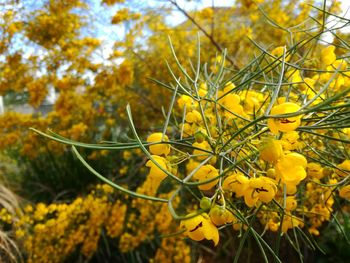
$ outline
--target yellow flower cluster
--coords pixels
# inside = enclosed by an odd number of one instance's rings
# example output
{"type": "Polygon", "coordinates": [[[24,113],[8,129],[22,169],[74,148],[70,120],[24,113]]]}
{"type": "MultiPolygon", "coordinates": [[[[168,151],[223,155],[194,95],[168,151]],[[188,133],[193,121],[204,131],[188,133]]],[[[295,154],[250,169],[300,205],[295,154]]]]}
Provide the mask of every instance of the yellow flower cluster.
{"type": "Polygon", "coordinates": [[[150,263],[162,262],[169,263],[181,263],[179,262],[189,263],[191,262],[191,258],[190,254],[191,254],[190,248],[185,242],[185,241],[179,238],[163,238],[160,247],[157,251],[154,258],[150,260],[150,263]]]}
{"type": "Polygon", "coordinates": [[[248,178],[240,173],[236,173],[238,174],[232,175],[227,177],[223,183],[223,190],[235,193],[235,197],[240,197],[244,196],[244,201],[248,207],[252,207],[259,201],[265,203],[269,203],[275,197],[277,190],[277,185],[276,181],[268,177],[248,178]]]}
{"type": "MultiPolygon", "coordinates": [[[[342,120],[326,121],[342,113],[342,100],[328,103],[335,111],[322,105],[335,95],[346,90],[349,77],[347,60],[340,49],[315,45],[311,60],[304,52],[279,46],[266,55],[266,61],[272,61],[276,66],[273,71],[264,66],[264,78],[256,78],[255,68],[242,77],[240,71],[232,78],[220,73],[220,66],[241,68],[255,51],[247,47],[250,42],[246,37],[257,39],[265,45],[273,43],[283,45],[287,35],[276,28],[267,33],[257,6],[262,4],[272,22],[286,28],[298,28],[297,32],[305,32],[306,24],[302,22],[309,17],[312,4],[296,1],[264,1],[239,0],[234,8],[207,8],[193,13],[195,20],[205,30],[215,30],[215,39],[223,47],[228,47],[228,54],[236,54],[230,63],[220,55],[213,59],[212,73],[202,72],[194,79],[176,78],[182,92],[178,94],[176,115],[181,117],[180,125],[163,133],[153,133],[147,139],[151,158],[144,163],[149,175],[135,192],[148,195],[169,198],[172,194],[174,176],[187,189],[192,191],[196,201],[206,198],[205,212],[181,222],[187,236],[195,240],[211,239],[216,245],[219,241],[218,226],[232,224],[234,229],[246,229],[245,219],[257,215],[267,230],[285,232],[294,227],[307,226],[311,233],[316,234],[323,223],[329,221],[335,194],[350,200],[348,178],[350,167],[346,147],[350,137],[350,129],[342,120]],[[243,23],[231,23],[232,13],[243,16],[243,23]],[[281,68],[281,83],[274,70],[281,68]],[[295,66],[301,58],[304,62],[302,67],[295,66]],[[178,144],[168,138],[181,139],[178,144]]],[[[16,23],[10,11],[3,16],[9,21],[2,24],[4,36],[0,44],[0,52],[6,55],[0,71],[0,93],[12,92],[28,93],[31,106],[39,107],[47,94],[47,88],[52,86],[60,93],[53,110],[47,116],[19,114],[9,112],[0,117],[0,149],[8,151],[14,149],[30,160],[59,156],[66,152],[66,147],[54,142],[44,142],[35,134],[28,131],[29,126],[44,130],[48,127],[63,136],[78,141],[113,139],[115,124],[124,125],[113,117],[120,116],[121,121],[125,119],[124,107],[127,100],[139,114],[135,114],[138,127],[147,128],[160,119],[154,109],[164,101],[154,99],[170,94],[154,88],[154,84],[147,84],[144,77],[151,75],[157,79],[164,78],[164,70],[157,59],[161,50],[166,57],[168,48],[161,37],[150,37],[147,42],[149,50],[142,50],[137,40],[144,35],[142,31],[146,26],[151,33],[178,33],[173,39],[175,47],[181,45],[180,56],[192,59],[195,53],[192,44],[193,25],[188,21],[173,29],[151,11],[141,15],[123,7],[112,18],[113,25],[133,19],[137,26],[128,32],[125,42],[114,45],[125,52],[115,51],[108,62],[123,56],[123,61],[116,66],[98,65],[92,62],[93,52],[102,43],[97,39],[78,36],[84,24],[80,12],[86,4],[76,1],[49,1],[43,10],[34,10],[24,23],[16,23]],[[24,37],[46,50],[41,59],[34,55],[27,59],[21,51],[5,53],[11,37],[20,30],[24,37]],[[49,73],[42,77],[35,77],[35,73],[42,68],[49,73]],[[92,82],[84,77],[92,72],[95,76],[92,82]],[[146,66],[139,66],[138,60],[146,61],[146,66]],[[134,84],[144,88],[141,92],[134,84]]],[[[178,230],[165,206],[142,200],[132,200],[130,214],[122,201],[105,198],[113,193],[104,185],[86,197],[76,199],[70,204],[38,204],[33,208],[28,207],[18,223],[17,236],[23,239],[32,261],[39,262],[52,253],[53,262],[69,254],[79,245],[83,254],[88,258],[96,249],[100,230],[104,229],[110,238],[120,237],[119,247],[122,252],[132,251],[155,234],[178,230]],[[30,232],[23,226],[31,226],[30,232]],[[39,249],[45,252],[39,255],[39,249]]],[[[183,241],[162,240],[164,247],[156,253],[154,261],[181,260],[187,262],[189,251],[183,241]]],[[[202,58],[208,60],[218,51],[213,49],[209,39],[201,37],[201,43],[205,46],[202,58]]],[[[104,151],[93,151],[88,158],[94,160],[106,157],[110,152],[104,151]]],[[[120,175],[127,175],[133,167],[124,163],[118,169],[120,175]]],[[[108,7],[124,0],[102,0],[108,7]]],[[[338,2],[334,0],[328,11],[336,12],[338,2]]],[[[9,223],[12,219],[1,211],[2,220],[9,223]]],[[[302,38],[302,33],[295,33],[295,44],[302,38]]],[[[182,200],[175,198],[173,204],[182,206],[182,200]]],[[[178,62],[169,61],[170,69],[178,62]]],[[[181,74],[182,68],[173,71],[181,74]]]]}
{"type": "MultiPolygon", "coordinates": [[[[155,234],[168,234],[177,230],[177,226],[172,219],[171,215],[168,212],[167,204],[161,204],[142,199],[134,199],[131,203],[131,211],[128,215],[126,221],[127,222],[124,230],[120,238],[119,247],[120,251],[123,253],[129,252],[134,250],[144,242],[149,242],[155,238],[155,234]]],[[[144,194],[151,196],[154,196],[157,190],[154,186],[154,181],[149,179],[149,176],[137,190],[137,193],[144,194]]],[[[161,194],[160,197],[164,198],[168,198],[171,194],[161,194]]]]}
{"type": "Polygon", "coordinates": [[[61,262],[68,258],[75,251],[80,250],[82,254],[87,259],[91,257],[97,249],[102,230],[104,229],[109,237],[114,238],[118,237],[122,232],[124,226],[124,222],[127,210],[127,206],[121,200],[115,199],[114,189],[107,185],[97,185],[95,190],[85,197],[78,197],[71,203],[54,203],[47,205],[43,203],[39,203],[34,206],[30,205],[26,206],[23,212],[17,215],[18,219],[13,222],[17,239],[22,243],[28,258],[27,262],[61,262]]]}
{"type": "MultiPolygon", "coordinates": [[[[202,197],[200,205],[203,211],[190,213],[182,220],[180,225],[185,231],[185,235],[196,241],[212,240],[215,246],[219,241],[218,227],[227,224],[232,224],[234,230],[246,229],[247,222],[245,219],[255,214],[266,230],[286,232],[294,227],[305,228],[311,233],[317,236],[323,223],[330,220],[334,202],[334,190],[343,177],[348,178],[350,167],[350,162],[346,160],[339,164],[339,158],[329,157],[330,166],[320,161],[320,153],[325,151],[331,145],[346,150],[337,141],[348,142],[349,138],[345,129],[341,137],[330,129],[323,128],[317,133],[307,132],[328,117],[323,112],[314,111],[305,116],[309,105],[316,108],[340,90],[345,90],[343,79],[348,79],[347,74],[337,74],[338,69],[347,70],[346,61],[337,60],[334,47],[320,48],[319,66],[333,72],[313,75],[297,70],[287,70],[283,76],[285,80],[290,82],[288,90],[281,88],[280,92],[271,96],[257,87],[246,91],[230,82],[215,86],[210,81],[197,84],[187,90],[186,94],[179,94],[176,112],[182,116],[178,129],[181,143],[170,140],[166,134],[154,133],[147,138],[151,158],[145,165],[151,169],[145,181],[151,181],[148,194],[156,195],[165,179],[179,179],[183,183],[196,188],[202,197]],[[326,138],[337,138],[325,146],[316,135],[326,138]],[[302,101],[310,101],[304,107],[302,101]],[[303,74],[308,74],[304,79],[303,74]]],[[[293,60],[289,53],[283,62],[280,58],[287,50],[280,47],[272,52],[275,61],[282,63],[293,60]]],[[[350,195],[349,185],[344,185],[339,191],[339,196],[348,199],[350,195]]],[[[337,101],[333,105],[342,105],[337,101]]],[[[195,193],[190,192],[199,200],[195,193]]]]}
{"type": "Polygon", "coordinates": [[[138,19],[142,16],[138,13],[133,13],[128,10],[130,9],[124,8],[119,10],[118,10],[116,14],[113,17],[111,21],[112,24],[118,24],[125,21],[138,19]]]}

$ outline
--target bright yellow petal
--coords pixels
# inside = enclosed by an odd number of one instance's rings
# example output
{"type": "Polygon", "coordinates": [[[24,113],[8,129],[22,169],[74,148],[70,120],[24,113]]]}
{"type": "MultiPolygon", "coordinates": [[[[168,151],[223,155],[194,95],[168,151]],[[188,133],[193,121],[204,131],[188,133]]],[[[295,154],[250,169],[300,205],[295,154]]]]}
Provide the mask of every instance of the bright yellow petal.
{"type": "Polygon", "coordinates": [[[277,119],[271,118],[269,119],[268,119],[267,123],[268,127],[272,133],[277,135],[279,132],[278,125],[277,127],[275,120],[277,119]]]}
{"type": "Polygon", "coordinates": [[[215,246],[218,244],[219,240],[219,232],[216,226],[209,220],[204,220],[203,223],[203,233],[206,239],[211,240],[213,240],[215,246]]]}

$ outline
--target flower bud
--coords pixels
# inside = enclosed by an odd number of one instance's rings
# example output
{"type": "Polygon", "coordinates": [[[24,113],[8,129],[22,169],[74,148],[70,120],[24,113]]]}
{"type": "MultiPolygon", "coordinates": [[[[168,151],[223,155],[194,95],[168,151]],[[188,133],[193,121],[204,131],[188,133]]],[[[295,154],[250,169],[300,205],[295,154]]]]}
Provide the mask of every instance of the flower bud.
{"type": "Polygon", "coordinates": [[[203,197],[200,202],[200,208],[204,210],[209,210],[211,206],[211,199],[207,197],[203,197]]]}
{"type": "Polygon", "coordinates": [[[220,226],[226,224],[226,223],[230,223],[233,221],[234,217],[232,213],[226,209],[222,207],[216,205],[210,210],[209,215],[211,220],[216,226],[220,226]]]}
{"type": "Polygon", "coordinates": [[[206,137],[204,136],[206,135],[201,132],[202,131],[197,131],[194,136],[197,143],[202,143],[205,139],[206,137]]]}
{"type": "Polygon", "coordinates": [[[283,154],[282,146],[281,145],[280,141],[272,139],[268,139],[263,140],[262,144],[260,148],[260,158],[265,161],[271,162],[275,162],[279,159],[280,159],[283,154]]]}

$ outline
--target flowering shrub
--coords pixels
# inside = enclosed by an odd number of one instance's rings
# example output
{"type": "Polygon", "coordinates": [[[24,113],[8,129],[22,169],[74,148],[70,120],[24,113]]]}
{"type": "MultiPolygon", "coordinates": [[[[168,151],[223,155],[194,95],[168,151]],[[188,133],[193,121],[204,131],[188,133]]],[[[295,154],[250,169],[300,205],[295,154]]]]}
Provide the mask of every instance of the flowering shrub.
{"type": "MultiPolygon", "coordinates": [[[[93,64],[93,52],[102,44],[96,39],[78,37],[84,22],[80,14],[87,6],[79,1],[49,1],[44,11],[33,12],[28,21],[15,21],[19,17],[10,12],[6,13],[2,27],[12,26],[1,42],[0,50],[5,50],[13,35],[19,32],[37,45],[48,51],[41,62],[34,56],[28,59],[19,51],[6,53],[6,63],[1,63],[0,93],[26,94],[32,107],[39,107],[47,94],[47,87],[53,86],[60,94],[52,110],[46,116],[8,112],[0,118],[0,149],[32,167],[30,172],[41,177],[39,181],[52,192],[51,199],[63,190],[85,189],[94,181],[86,172],[91,172],[105,183],[84,196],[76,193],[49,204],[42,202],[25,208],[13,218],[4,208],[0,214],[1,220],[7,225],[12,224],[30,262],[59,262],[73,260],[105,260],[104,254],[117,261],[146,260],[153,262],[189,262],[195,257],[210,261],[222,258],[237,260],[246,253],[245,244],[254,242],[264,260],[284,261],[283,242],[288,242],[302,261],[304,245],[315,250],[317,237],[322,237],[328,222],[335,225],[342,232],[347,212],[345,199],[350,199],[349,181],[350,163],[349,155],[350,125],[348,117],[349,100],[347,44],[337,33],[333,44],[324,44],[322,37],[327,12],[298,1],[241,1],[233,8],[222,9],[208,8],[189,14],[173,1],[172,5],[189,17],[189,21],[172,29],[151,11],[143,15],[123,7],[111,18],[113,24],[130,23],[136,26],[127,35],[123,43],[116,42],[117,49],[110,58],[111,65],[93,64]],[[119,127],[123,126],[126,118],[134,139],[117,141],[119,127]],[[193,48],[193,26],[199,27],[202,52],[193,48]],[[144,28],[155,34],[147,39],[149,49],[141,49],[137,40],[143,37],[144,28]],[[174,56],[167,64],[170,74],[166,75],[158,58],[160,49],[163,57],[174,56]],[[165,49],[164,33],[171,35],[175,47],[181,46],[175,55],[175,48],[165,49]],[[70,156],[69,146],[87,169],[83,170],[70,156]],[[231,23],[232,16],[237,13],[244,17],[243,23],[231,23]],[[50,75],[37,77],[34,73],[43,67],[50,75]],[[275,26],[267,34],[264,27],[266,20],[275,26]],[[159,109],[165,103],[171,103],[163,115],[159,109]],[[45,134],[39,131],[47,128],[57,132],[45,134]],[[123,61],[115,66],[114,59],[123,57],[123,61]],[[145,82],[145,76],[152,76],[153,83],[145,82]],[[314,18],[312,23],[304,22],[310,15],[314,18]],[[173,98],[169,101],[162,100],[171,93],[173,98]],[[27,127],[34,127],[38,133],[30,132],[27,127]],[[40,134],[53,139],[45,142],[40,134]],[[85,77],[93,73],[93,82],[85,77]],[[250,48],[252,42],[260,52],[250,48]],[[154,88],[157,83],[167,89],[154,88]],[[106,141],[88,145],[89,141],[106,141]],[[126,100],[130,102],[125,115],[126,100]],[[140,149],[131,155],[130,149],[140,149]],[[264,7],[260,13],[258,3],[264,7]],[[299,12],[289,12],[297,7],[299,12]]],[[[329,13],[339,11],[336,0],[328,7],[329,13]]],[[[101,1],[106,5],[121,4],[125,1],[101,1]]],[[[27,177],[22,181],[33,184],[27,177]]]]}
{"type": "MultiPolygon", "coordinates": [[[[220,241],[220,228],[232,225],[232,231],[239,231],[243,234],[239,248],[234,257],[238,259],[247,235],[251,234],[259,245],[262,255],[266,260],[270,256],[278,258],[278,246],[274,251],[262,236],[267,230],[288,236],[292,232],[296,241],[299,236],[319,235],[323,225],[332,219],[334,212],[340,208],[333,206],[336,198],[348,198],[348,182],[350,167],[348,156],[349,137],[348,133],[349,121],[342,117],[348,110],[350,89],[346,86],[347,74],[347,62],[343,59],[337,59],[334,48],[319,46],[319,60],[312,57],[315,68],[304,70],[291,58],[286,62],[286,54],[291,57],[299,57],[298,48],[289,51],[286,47],[279,47],[266,55],[267,64],[254,61],[259,67],[248,66],[232,76],[224,67],[224,60],[220,59],[219,69],[211,74],[198,64],[193,76],[179,66],[183,73],[182,78],[174,77],[175,85],[168,85],[173,91],[173,97],[162,132],[153,133],[142,142],[133,124],[131,107],[126,108],[136,143],[129,142],[128,147],[140,147],[149,159],[145,165],[150,169],[142,188],[133,192],[113,183],[94,170],[79,153],[75,146],[84,146],[74,141],[61,139],[64,143],[72,145],[75,153],[88,169],[109,184],[128,194],[153,202],[155,208],[164,206],[167,202],[169,211],[174,219],[179,220],[185,236],[195,241],[208,240],[216,247],[220,241]],[[271,255],[267,256],[265,251],[269,251],[271,255]],[[258,229],[257,222],[263,227],[258,229]],[[273,56],[278,51],[281,55],[273,56]]],[[[129,238],[138,238],[148,232],[144,230],[133,236],[121,236],[121,244],[127,244],[129,238]]],[[[123,149],[123,143],[116,142],[104,147],[110,149],[123,149]]],[[[303,62],[307,63],[312,59],[304,55],[303,62]]],[[[56,134],[46,135],[55,140],[56,134]]],[[[136,199],[131,203],[136,204],[142,199],[136,199]]],[[[302,255],[297,246],[296,251],[302,255]]],[[[146,213],[142,218],[147,219],[146,213]]]]}
{"type": "MultiPolygon", "coordinates": [[[[15,234],[26,253],[27,262],[62,262],[74,258],[74,253],[79,253],[87,260],[91,259],[97,252],[101,239],[108,238],[118,245],[120,252],[110,256],[110,260],[119,260],[126,261],[126,253],[131,252],[144,243],[146,244],[152,240],[163,234],[168,234],[171,230],[175,231],[177,227],[166,212],[166,205],[160,206],[145,200],[134,200],[127,207],[127,199],[120,198],[114,189],[106,184],[98,185],[86,196],[77,198],[70,203],[60,202],[48,204],[38,203],[34,206],[30,205],[25,206],[23,210],[15,215],[9,213],[5,208],[0,211],[0,218],[3,223],[12,224],[15,230],[15,234]]],[[[166,259],[166,262],[177,261],[190,262],[190,250],[183,240],[175,237],[165,240],[153,253],[155,262],[161,259],[166,259]]],[[[146,183],[136,191],[145,193],[146,183]]],[[[148,253],[148,257],[152,257],[152,253],[148,253]]]]}

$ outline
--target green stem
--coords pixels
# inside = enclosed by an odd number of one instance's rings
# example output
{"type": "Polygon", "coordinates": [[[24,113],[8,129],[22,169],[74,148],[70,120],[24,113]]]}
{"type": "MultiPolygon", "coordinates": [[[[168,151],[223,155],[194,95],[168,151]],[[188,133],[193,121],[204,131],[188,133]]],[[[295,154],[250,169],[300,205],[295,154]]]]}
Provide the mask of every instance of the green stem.
{"type": "Polygon", "coordinates": [[[80,154],[73,144],[72,147],[73,152],[81,162],[90,172],[96,176],[101,180],[111,186],[129,195],[137,198],[141,198],[147,200],[155,201],[160,202],[167,203],[168,201],[167,199],[159,198],[145,195],[137,193],[122,187],[108,179],[103,176],[91,167],[80,154]]]}

